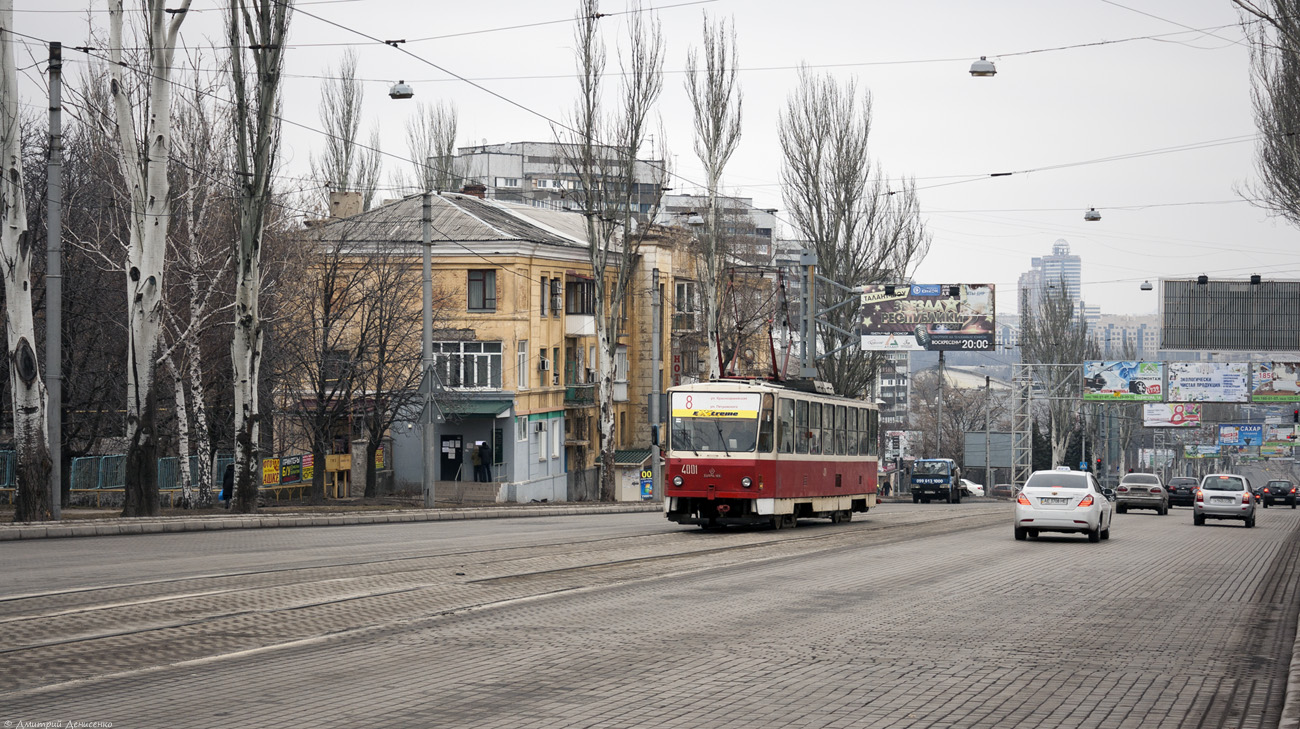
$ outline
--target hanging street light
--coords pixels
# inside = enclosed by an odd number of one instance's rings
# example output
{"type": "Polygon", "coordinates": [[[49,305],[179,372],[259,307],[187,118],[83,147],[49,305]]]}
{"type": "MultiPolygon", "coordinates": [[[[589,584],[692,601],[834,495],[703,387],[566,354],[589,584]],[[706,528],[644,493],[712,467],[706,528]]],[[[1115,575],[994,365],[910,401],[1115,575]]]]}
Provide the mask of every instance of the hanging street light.
{"type": "Polygon", "coordinates": [[[403,79],[390,88],[389,95],[391,99],[408,99],[414,97],[414,92],[411,86],[405,83],[403,79]]]}
{"type": "Polygon", "coordinates": [[[1092,222],[1099,221],[1101,220],[1101,215],[1095,208],[1091,208],[1084,213],[1084,220],[1092,222]]]}
{"type": "Polygon", "coordinates": [[[981,56],[977,61],[973,62],[970,68],[970,74],[975,77],[993,77],[996,73],[995,65],[984,56],[981,56]]]}
{"type": "Polygon", "coordinates": [[[1149,291],[1153,290],[1153,285],[1147,280],[1140,285],[1140,289],[1143,291],[1149,291]]]}

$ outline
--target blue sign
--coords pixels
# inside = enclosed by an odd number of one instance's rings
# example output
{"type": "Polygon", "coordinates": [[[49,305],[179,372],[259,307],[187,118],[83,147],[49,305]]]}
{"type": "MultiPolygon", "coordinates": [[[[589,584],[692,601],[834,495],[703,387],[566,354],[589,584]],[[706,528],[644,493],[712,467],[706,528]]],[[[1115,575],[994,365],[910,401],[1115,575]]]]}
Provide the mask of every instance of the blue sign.
{"type": "Polygon", "coordinates": [[[1219,436],[1218,443],[1222,446],[1258,446],[1264,443],[1264,424],[1220,424],[1219,429],[1219,436]]]}
{"type": "Polygon", "coordinates": [[[942,285],[935,284],[921,285],[911,285],[911,296],[940,296],[942,291],[942,285]]]}
{"type": "Polygon", "coordinates": [[[1088,465],[1086,461],[1080,461],[1079,466],[1079,470],[1082,471],[1087,471],[1088,469],[1088,465]]]}
{"type": "Polygon", "coordinates": [[[643,479],[640,480],[641,492],[641,496],[642,500],[649,500],[653,499],[654,495],[653,479],[643,479]]]}

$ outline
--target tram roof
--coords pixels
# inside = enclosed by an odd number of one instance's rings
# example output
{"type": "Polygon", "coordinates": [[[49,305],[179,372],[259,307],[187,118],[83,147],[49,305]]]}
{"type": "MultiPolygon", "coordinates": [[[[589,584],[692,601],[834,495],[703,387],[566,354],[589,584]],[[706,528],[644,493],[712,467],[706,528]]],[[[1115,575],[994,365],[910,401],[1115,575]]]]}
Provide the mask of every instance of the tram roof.
{"type": "Polygon", "coordinates": [[[763,380],[718,380],[673,386],[667,392],[769,392],[777,394],[800,395],[852,403],[857,407],[869,406],[876,407],[870,401],[844,397],[838,395],[818,392],[806,386],[795,386],[785,383],[763,380]]]}

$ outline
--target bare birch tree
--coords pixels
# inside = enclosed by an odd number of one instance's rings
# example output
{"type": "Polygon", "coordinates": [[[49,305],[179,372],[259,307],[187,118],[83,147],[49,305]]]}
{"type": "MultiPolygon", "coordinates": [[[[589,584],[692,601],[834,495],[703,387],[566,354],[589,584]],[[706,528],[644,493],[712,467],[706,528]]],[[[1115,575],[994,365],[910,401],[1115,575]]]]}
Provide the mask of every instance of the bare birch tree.
{"type": "Polygon", "coordinates": [[[606,62],[604,45],[599,36],[600,13],[597,0],[581,0],[575,36],[580,93],[560,147],[566,170],[577,178],[578,189],[573,192],[586,217],[595,305],[594,321],[597,344],[597,399],[599,410],[601,499],[614,499],[615,448],[614,367],[624,309],[635,274],[641,240],[648,226],[636,225],[640,196],[638,151],[647,139],[651,109],[662,91],[663,40],[657,20],[645,16],[636,2],[628,15],[628,44],[622,62],[622,83],[614,111],[606,117],[602,102],[602,81],[606,62]]]}
{"type": "Polygon", "coordinates": [[[432,106],[421,102],[417,105],[414,117],[407,121],[406,128],[407,145],[418,190],[459,191],[464,174],[455,156],[458,127],[458,111],[453,103],[440,101],[432,106]]]}
{"type": "Polygon", "coordinates": [[[1096,346],[1089,336],[1081,308],[1076,315],[1076,308],[1064,282],[1049,285],[1035,308],[1022,300],[1020,344],[1023,361],[1037,365],[1037,378],[1048,391],[1047,409],[1053,466],[1063,465],[1066,449],[1080,410],[1082,377],[1082,363],[1096,352],[1096,346]]]}
{"type": "Polygon", "coordinates": [[[16,474],[17,488],[14,521],[32,521],[52,518],[52,508],[48,483],[51,463],[48,443],[47,395],[36,353],[36,339],[32,297],[32,243],[27,228],[26,207],[16,64],[13,40],[13,0],[0,0],[0,153],[3,157],[3,178],[0,182],[0,214],[3,218],[0,230],[0,273],[3,277],[5,300],[5,317],[14,438],[17,461],[16,474]]]}
{"type": "Polygon", "coordinates": [[[725,20],[712,25],[706,15],[703,28],[704,69],[701,75],[696,49],[689,53],[686,66],[686,89],[692,104],[694,123],[694,150],[705,170],[707,205],[699,238],[700,252],[699,273],[709,353],[709,377],[716,380],[721,374],[722,353],[719,328],[723,269],[725,262],[724,239],[718,200],[722,174],[739,141],[741,132],[742,94],[736,83],[738,65],[734,24],[729,30],[725,20]]]}
{"type": "MultiPolygon", "coordinates": [[[[319,111],[325,135],[325,148],[321,156],[312,155],[311,164],[314,177],[334,191],[362,193],[363,209],[369,210],[376,194],[380,173],[379,138],[377,129],[371,133],[368,145],[363,146],[359,140],[365,91],[357,77],[358,55],[350,48],[341,57],[337,70],[326,68],[327,79],[322,85],[319,111]]],[[[323,200],[328,210],[328,193],[323,200]]]]}
{"type": "Polygon", "coordinates": [[[260,481],[260,384],[263,329],[259,305],[262,280],[261,256],[279,133],[278,109],[284,47],[291,14],[292,0],[231,0],[227,24],[235,105],[233,118],[235,146],[234,164],[238,194],[236,228],[234,334],[231,347],[235,400],[235,509],[248,513],[255,509],[260,481]],[[251,62],[253,68],[245,72],[245,62],[251,62]]]}
{"type": "MultiPolygon", "coordinates": [[[[782,178],[785,202],[797,234],[811,245],[817,256],[817,273],[848,288],[869,283],[903,283],[928,252],[931,237],[922,220],[914,182],[904,179],[893,189],[879,165],[873,165],[868,148],[872,119],[872,103],[869,91],[859,95],[856,80],[839,83],[829,74],[816,74],[805,68],[799,72],[799,82],[777,124],[783,159],[782,178]]],[[[819,378],[830,383],[837,394],[856,398],[869,390],[879,359],[852,346],[839,350],[857,337],[853,334],[856,306],[843,306],[828,314],[828,321],[839,331],[819,326],[809,347],[827,355],[818,364],[819,378]]],[[[817,310],[828,309],[845,299],[849,294],[822,284],[817,287],[817,310]]]]}
{"type": "Polygon", "coordinates": [[[134,114],[136,110],[123,75],[126,65],[122,62],[124,13],[123,0],[109,0],[111,92],[114,103],[122,172],[128,184],[131,212],[126,262],[129,342],[127,364],[127,444],[124,516],[157,515],[159,506],[156,472],[156,361],[163,314],[163,272],[171,210],[169,167],[172,144],[171,73],[178,34],[192,0],[181,0],[178,8],[167,10],[164,0],[144,0],[144,34],[148,42],[144,135],[139,134],[134,114]]]}
{"type": "Polygon", "coordinates": [[[1251,42],[1252,100],[1256,124],[1260,134],[1257,149],[1258,182],[1251,185],[1250,196],[1266,209],[1285,218],[1294,226],[1300,226],[1300,138],[1296,134],[1295,120],[1300,117],[1300,3],[1296,0],[1233,0],[1245,19],[1252,22],[1243,23],[1243,28],[1251,42]]]}

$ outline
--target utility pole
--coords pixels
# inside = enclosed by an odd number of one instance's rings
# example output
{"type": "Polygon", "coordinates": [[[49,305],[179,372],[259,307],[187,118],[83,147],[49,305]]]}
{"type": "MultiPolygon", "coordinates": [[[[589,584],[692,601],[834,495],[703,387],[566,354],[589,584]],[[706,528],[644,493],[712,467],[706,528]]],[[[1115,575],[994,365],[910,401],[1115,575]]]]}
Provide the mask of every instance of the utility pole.
{"type": "Polygon", "coordinates": [[[944,392],[944,373],[945,357],[944,350],[939,350],[938,371],[939,378],[938,389],[938,404],[936,422],[936,451],[933,457],[938,458],[942,458],[942,435],[944,392]]]}
{"type": "Polygon", "coordinates": [[[50,460],[49,501],[52,519],[61,520],[62,467],[62,439],[61,308],[62,296],[61,247],[62,225],[61,219],[62,191],[61,80],[62,59],[60,42],[50,42],[49,47],[49,156],[47,164],[47,264],[46,287],[47,292],[46,339],[47,431],[50,460]]]}
{"type": "Polygon", "coordinates": [[[431,260],[432,236],[432,193],[427,183],[422,198],[423,301],[422,312],[422,384],[424,402],[422,424],[422,488],[424,508],[435,508],[435,468],[434,387],[435,377],[433,369],[432,338],[432,283],[431,260]]]}
{"type": "Polygon", "coordinates": [[[649,412],[652,428],[658,437],[652,439],[652,451],[651,455],[653,490],[654,499],[659,500],[663,499],[662,466],[660,455],[660,443],[664,435],[662,429],[662,418],[660,410],[660,396],[662,380],[661,359],[661,326],[662,296],[660,280],[660,271],[656,266],[652,271],[652,297],[651,396],[649,406],[649,412]]]}
{"type": "Polygon", "coordinates": [[[984,478],[985,490],[985,494],[989,495],[992,484],[991,481],[991,449],[990,445],[991,429],[991,377],[986,374],[985,433],[985,474],[984,478]]]}

